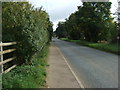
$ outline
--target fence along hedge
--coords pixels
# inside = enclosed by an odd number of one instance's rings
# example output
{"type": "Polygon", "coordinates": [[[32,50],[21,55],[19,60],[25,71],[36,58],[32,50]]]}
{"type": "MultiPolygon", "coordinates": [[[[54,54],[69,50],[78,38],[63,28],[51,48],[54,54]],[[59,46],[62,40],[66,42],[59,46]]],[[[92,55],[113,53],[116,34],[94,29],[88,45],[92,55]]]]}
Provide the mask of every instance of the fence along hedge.
{"type": "Polygon", "coordinates": [[[51,37],[49,33],[51,32],[52,28],[52,24],[49,20],[49,17],[47,13],[40,8],[35,8],[30,4],[27,2],[3,2],[2,5],[2,18],[3,36],[3,42],[10,42],[15,41],[19,43],[16,47],[17,49],[15,55],[17,55],[19,62],[22,63],[30,62],[30,59],[32,55],[39,51],[44,44],[48,42],[49,42],[49,37],[51,37]]]}

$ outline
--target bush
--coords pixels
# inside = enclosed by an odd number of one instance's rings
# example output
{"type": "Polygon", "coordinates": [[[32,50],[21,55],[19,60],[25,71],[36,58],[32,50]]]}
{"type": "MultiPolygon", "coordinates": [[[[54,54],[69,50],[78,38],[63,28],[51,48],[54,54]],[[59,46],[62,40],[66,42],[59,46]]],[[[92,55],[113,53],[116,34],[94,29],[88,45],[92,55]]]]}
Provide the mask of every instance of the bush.
{"type": "Polygon", "coordinates": [[[8,88],[41,88],[45,85],[46,81],[45,80],[46,76],[46,72],[45,68],[47,65],[45,60],[47,56],[48,52],[48,47],[45,47],[44,50],[42,50],[41,54],[40,52],[33,56],[31,60],[32,61],[31,65],[22,65],[17,67],[13,70],[7,73],[8,74],[3,74],[3,89],[8,88]]]}
{"type": "Polygon", "coordinates": [[[9,74],[4,74],[3,77],[3,88],[35,88],[41,85],[44,85],[45,81],[45,79],[44,79],[46,75],[46,73],[44,69],[42,68],[37,68],[34,66],[19,66],[21,67],[17,67],[14,71],[7,73],[9,74]]]}
{"type": "Polygon", "coordinates": [[[18,44],[15,46],[17,49],[17,50],[15,54],[17,57],[17,62],[22,63],[29,63],[32,55],[33,55],[40,50],[43,45],[45,45],[45,43],[49,42],[49,38],[51,34],[49,34],[51,28],[48,28],[53,24],[49,21],[49,17],[47,13],[40,8],[39,9],[37,8],[35,9],[32,5],[27,2],[3,2],[2,7],[2,12],[3,20],[2,18],[3,24],[2,23],[3,29],[3,42],[15,42],[15,40],[18,44]]]}

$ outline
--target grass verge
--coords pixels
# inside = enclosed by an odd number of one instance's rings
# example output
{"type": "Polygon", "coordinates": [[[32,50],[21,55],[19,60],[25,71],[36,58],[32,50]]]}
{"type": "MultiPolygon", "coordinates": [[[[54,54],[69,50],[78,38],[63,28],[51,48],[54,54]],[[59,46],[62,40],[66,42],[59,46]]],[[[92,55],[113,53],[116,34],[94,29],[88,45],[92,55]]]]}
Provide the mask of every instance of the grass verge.
{"type": "Polygon", "coordinates": [[[79,40],[70,40],[66,38],[61,38],[61,40],[72,42],[77,43],[77,44],[86,46],[97,49],[108,52],[120,55],[120,47],[119,49],[118,44],[114,44],[102,43],[93,43],[85,41],[79,40]]]}
{"type": "Polygon", "coordinates": [[[46,46],[42,51],[33,56],[31,60],[32,60],[31,65],[24,65],[18,66],[13,70],[7,73],[8,74],[3,74],[3,80],[2,85],[3,83],[3,89],[6,88],[41,88],[45,86],[46,82],[46,69],[45,69],[47,65],[46,63],[46,59],[48,54],[48,46],[46,46]]]}

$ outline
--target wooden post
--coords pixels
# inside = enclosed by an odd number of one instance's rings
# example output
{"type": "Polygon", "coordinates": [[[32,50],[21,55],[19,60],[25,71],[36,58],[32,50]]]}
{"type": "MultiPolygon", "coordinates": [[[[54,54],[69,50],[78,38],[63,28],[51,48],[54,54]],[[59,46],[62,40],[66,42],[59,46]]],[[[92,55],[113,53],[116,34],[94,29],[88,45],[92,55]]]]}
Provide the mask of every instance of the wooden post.
{"type": "MultiPolygon", "coordinates": [[[[2,2],[0,0],[0,43],[2,43],[2,2]]],[[[3,69],[3,65],[0,65],[0,90],[2,90],[2,77],[3,69]]],[[[3,61],[3,55],[0,55],[0,61],[3,61]]],[[[0,50],[0,51],[4,49],[3,48],[1,45],[0,50]]]]}
{"type": "MultiPolygon", "coordinates": [[[[2,90],[2,77],[3,69],[3,65],[0,65],[0,90],[2,90]]],[[[0,57],[0,62],[4,61],[3,60],[3,54],[1,54],[0,57]]],[[[3,46],[0,46],[0,51],[3,51],[3,46]]],[[[2,40],[0,43],[2,44],[2,40]]]]}
{"type": "MultiPolygon", "coordinates": [[[[0,73],[3,73],[3,65],[0,65],[0,73]]],[[[4,61],[3,60],[3,54],[1,54],[0,57],[0,62],[4,61]]],[[[1,46],[0,49],[1,53],[3,50],[3,46],[1,46]]],[[[2,42],[1,43],[2,45],[2,42]]]]}

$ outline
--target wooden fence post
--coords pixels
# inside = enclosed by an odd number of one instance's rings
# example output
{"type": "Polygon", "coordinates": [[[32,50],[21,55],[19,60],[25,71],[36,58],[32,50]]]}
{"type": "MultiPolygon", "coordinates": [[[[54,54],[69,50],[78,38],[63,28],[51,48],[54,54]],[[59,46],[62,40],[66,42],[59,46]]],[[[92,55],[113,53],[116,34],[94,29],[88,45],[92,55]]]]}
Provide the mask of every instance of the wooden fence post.
{"type": "MultiPolygon", "coordinates": [[[[0,65],[0,73],[3,73],[3,65],[0,65]]],[[[1,54],[0,57],[0,62],[4,61],[3,60],[3,54],[1,54]]],[[[0,49],[1,53],[3,50],[3,46],[1,46],[0,49]]],[[[2,45],[2,42],[1,43],[2,45]]]]}

